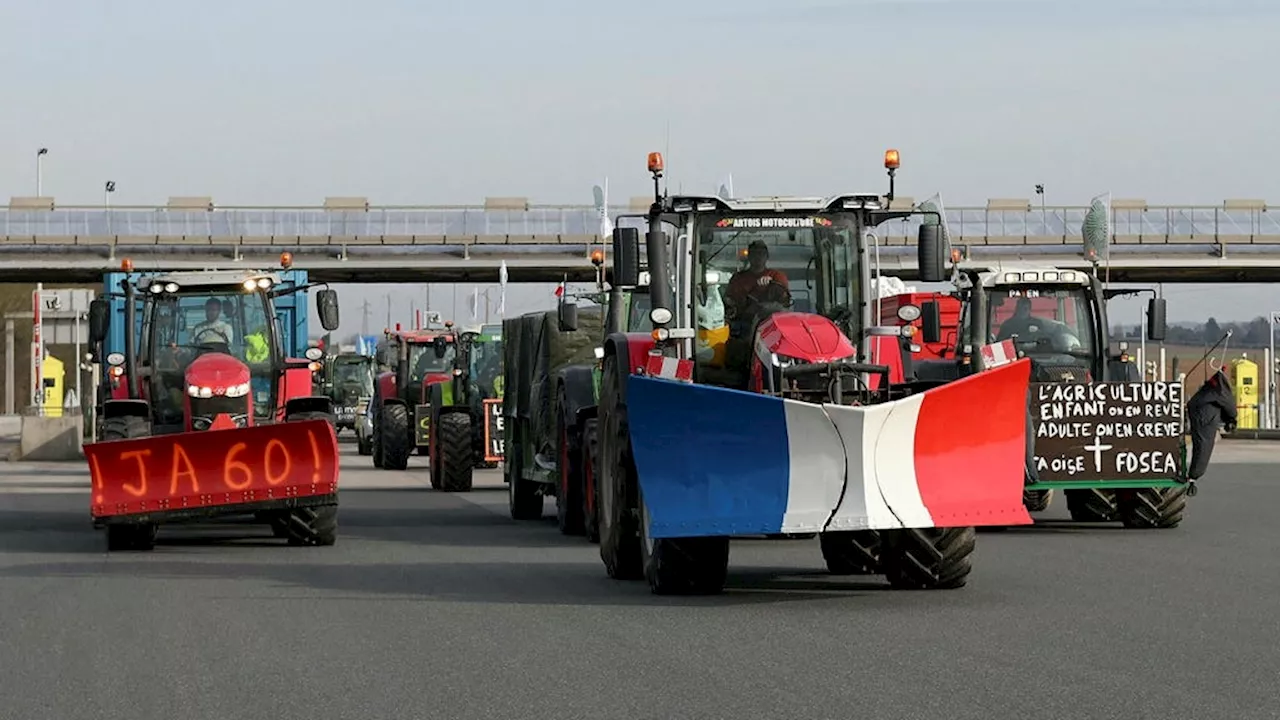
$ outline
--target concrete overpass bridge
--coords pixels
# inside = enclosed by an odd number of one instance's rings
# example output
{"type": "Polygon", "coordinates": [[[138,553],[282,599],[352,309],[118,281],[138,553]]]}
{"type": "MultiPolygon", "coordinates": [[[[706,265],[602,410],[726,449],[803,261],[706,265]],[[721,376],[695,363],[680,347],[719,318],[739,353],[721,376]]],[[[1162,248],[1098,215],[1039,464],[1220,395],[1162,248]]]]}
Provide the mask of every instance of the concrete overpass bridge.
{"type": "MultiPolygon", "coordinates": [[[[525,198],[489,198],[479,206],[371,206],[365,198],[331,198],[315,207],[217,207],[210,198],[171,198],[166,206],[57,206],[53,198],[12,198],[7,209],[0,208],[0,282],[94,282],[128,256],[139,270],[257,267],[276,262],[281,251],[293,252],[295,267],[308,270],[316,280],[332,282],[496,282],[503,260],[512,282],[593,279],[590,250],[609,246],[599,235],[594,207],[533,205],[525,198]]],[[[1154,206],[1142,200],[1112,200],[1111,280],[1121,282],[1280,282],[1280,218],[1260,200],[1229,200],[1213,206],[1154,206]]],[[[973,260],[1030,261],[1087,269],[1079,236],[1087,206],[1036,206],[1028,199],[992,199],[983,207],[950,207],[945,211],[952,244],[973,260]]],[[[885,273],[915,279],[914,238],[919,219],[889,222],[879,228],[881,267],[885,273]]],[[[649,200],[639,197],[626,206],[610,207],[610,214],[644,212],[649,200]]],[[[899,197],[894,204],[910,206],[912,199],[899,197]]]]}

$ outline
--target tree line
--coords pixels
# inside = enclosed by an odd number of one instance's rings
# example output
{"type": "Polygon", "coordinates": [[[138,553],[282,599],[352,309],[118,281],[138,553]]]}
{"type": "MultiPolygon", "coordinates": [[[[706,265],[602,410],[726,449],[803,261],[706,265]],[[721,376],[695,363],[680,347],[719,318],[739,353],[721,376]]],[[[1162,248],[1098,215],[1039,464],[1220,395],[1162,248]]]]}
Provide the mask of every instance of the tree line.
{"type": "MultiPolygon", "coordinates": [[[[1215,344],[1227,330],[1232,330],[1232,335],[1229,341],[1231,347],[1266,348],[1270,343],[1270,325],[1266,317],[1259,316],[1249,321],[1221,322],[1211,316],[1205,323],[1194,323],[1182,322],[1169,324],[1164,344],[1190,346],[1215,344]]],[[[1115,340],[1138,340],[1141,335],[1139,325],[1114,326],[1111,337],[1115,340]]]]}

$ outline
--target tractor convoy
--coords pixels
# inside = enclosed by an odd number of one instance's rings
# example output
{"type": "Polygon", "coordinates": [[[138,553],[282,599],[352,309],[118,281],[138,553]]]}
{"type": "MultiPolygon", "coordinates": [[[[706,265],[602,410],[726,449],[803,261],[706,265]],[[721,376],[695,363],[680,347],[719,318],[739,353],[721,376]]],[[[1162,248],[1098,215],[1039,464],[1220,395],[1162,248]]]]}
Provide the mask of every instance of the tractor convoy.
{"type": "MultiPolygon", "coordinates": [[[[339,430],[353,429],[358,453],[385,471],[405,471],[415,453],[424,457],[429,487],[443,492],[471,492],[476,469],[501,466],[513,521],[541,521],[546,497],[554,497],[558,530],[595,542],[609,578],[646,581],[654,594],[715,594],[727,584],[731,537],[811,537],[832,575],[882,575],[894,589],[955,589],[968,584],[979,530],[1032,524],[1060,489],[1072,520],[1157,529],[1178,527],[1209,459],[1220,403],[1201,391],[1188,403],[1180,383],[1147,379],[1108,327],[1107,301],[1132,290],[1112,290],[1093,270],[972,263],[950,249],[944,216],[932,205],[894,202],[898,152],[885,153],[889,191],[812,197],[729,198],[666,193],[662,154],[649,154],[654,201],[636,226],[611,230],[612,256],[591,250],[597,276],[594,291],[562,294],[556,308],[460,329],[451,322],[384,333],[375,348],[305,349],[305,307],[294,297],[314,288],[284,254],[280,270],[135,274],[128,260],[91,311],[91,339],[109,372],[97,415],[99,441],[85,447],[93,482],[92,516],[111,550],[152,548],[159,526],[227,515],[251,515],[294,545],[332,545],[337,528],[339,430]],[[950,285],[944,292],[882,290],[876,228],[890,221],[915,223],[919,280],[950,285]]],[[[322,326],[330,333],[338,327],[337,293],[324,287],[314,293],[322,326]]],[[[1164,299],[1153,296],[1147,307],[1146,339],[1162,341],[1166,330],[1164,299]]]]}

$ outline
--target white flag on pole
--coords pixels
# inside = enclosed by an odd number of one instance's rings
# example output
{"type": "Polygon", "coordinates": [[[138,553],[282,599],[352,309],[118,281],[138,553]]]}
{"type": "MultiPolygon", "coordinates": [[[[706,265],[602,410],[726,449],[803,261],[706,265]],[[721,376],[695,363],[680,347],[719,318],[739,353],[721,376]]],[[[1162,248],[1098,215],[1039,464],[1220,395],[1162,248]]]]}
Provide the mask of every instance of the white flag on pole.
{"type": "Polygon", "coordinates": [[[505,295],[508,278],[507,267],[504,259],[500,267],[500,302],[499,315],[505,320],[505,295]]]}

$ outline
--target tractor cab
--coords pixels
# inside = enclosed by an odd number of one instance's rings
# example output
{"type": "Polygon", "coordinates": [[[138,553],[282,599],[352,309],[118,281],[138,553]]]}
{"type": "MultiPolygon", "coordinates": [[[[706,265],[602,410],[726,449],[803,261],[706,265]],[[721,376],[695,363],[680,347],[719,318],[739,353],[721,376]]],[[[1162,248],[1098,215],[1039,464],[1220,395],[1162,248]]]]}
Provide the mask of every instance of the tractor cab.
{"type": "Polygon", "coordinates": [[[400,397],[407,401],[424,402],[430,385],[446,381],[452,378],[452,372],[457,356],[457,334],[452,327],[452,322],[448,322],[444,329],[429,329],[410,331],[397,330],[386,333],[384,343],[378,348],[377,359],[378,363],[390,369],[378,376],[379,388],[385,397],[400,397]]]}
{"type": "MultiPolygon", "coordinates": [[[[211,271],[166,273],[141,278],[136,284],[124,281],[126,328],[139,327],[137,334],[128,333],[125,353],[113,353],[106,358],[113,377],[120,379],[112,391],[111,401],[146,403],[153,435],[231,427],[247,427],[283,420],[288,399],[310,397],[314,374],[321,369],[322,350],[309,350],[305,359],[287,358],[273,301],[277,294],[295,292],[304,288],[282,287],[279,276],[271,272],[211,271]],[[132,315],[141,312],[141,322],[135,325],[132,315]]],[[[337,326],[337,302],[334,290],[321,290],[316,299],[326,326],[337,326]]],[[[107,316],[106,301],[96,314],[101,320],[92,330],[95,344],[105,339],[107,316]]]]}
{"type": "Polygon", "coordinates": [[[374,358],[357,353],[353,350],[343,352],[331,357],[325,364],[324,371],[323,394],[327,395],[333,402],[338,430],[349,428],[354,429],[358,417],[364,414],[367,404],[372,400],[374,381],[374,358]]]}

